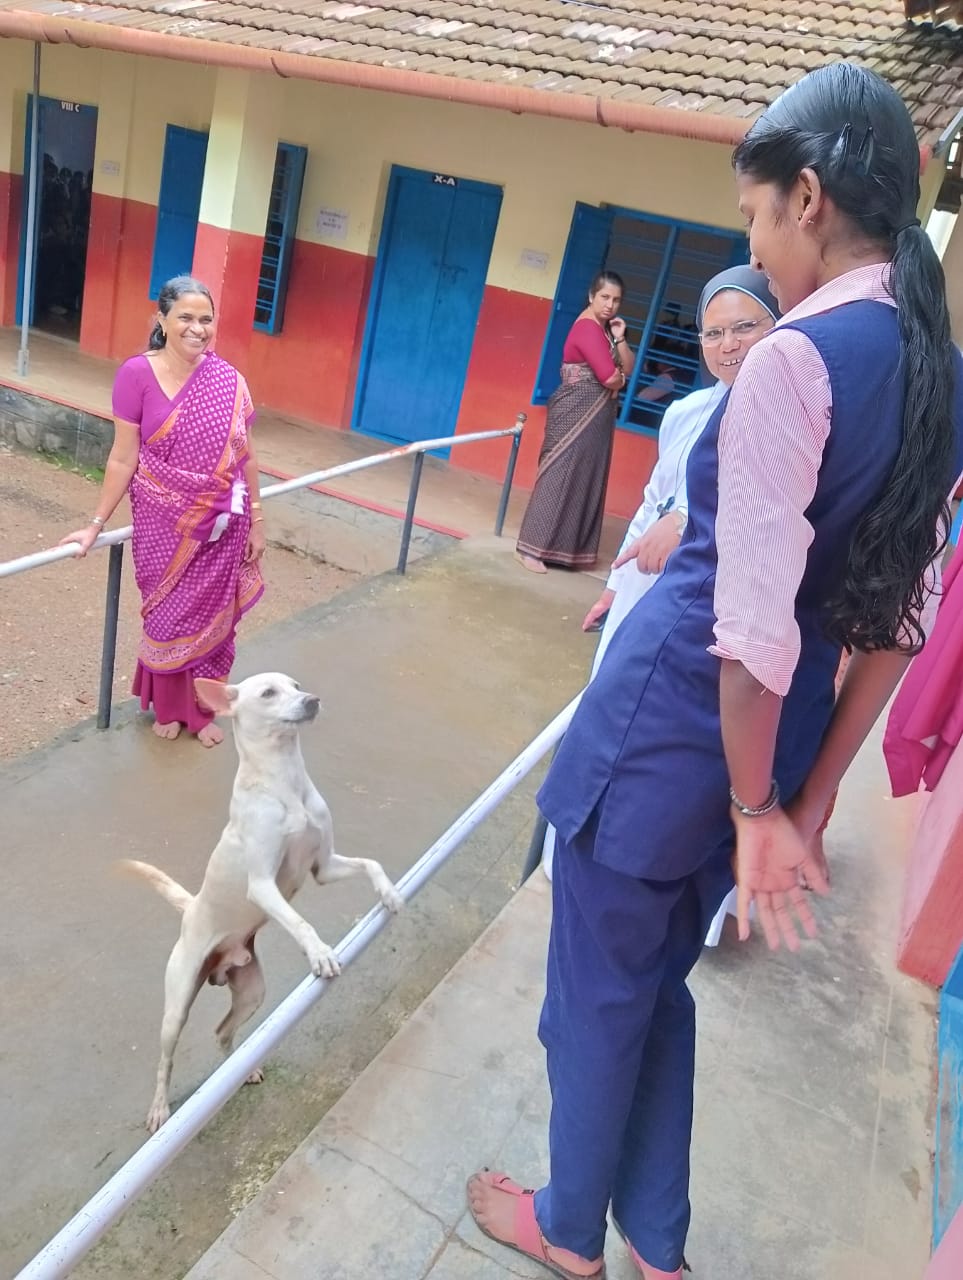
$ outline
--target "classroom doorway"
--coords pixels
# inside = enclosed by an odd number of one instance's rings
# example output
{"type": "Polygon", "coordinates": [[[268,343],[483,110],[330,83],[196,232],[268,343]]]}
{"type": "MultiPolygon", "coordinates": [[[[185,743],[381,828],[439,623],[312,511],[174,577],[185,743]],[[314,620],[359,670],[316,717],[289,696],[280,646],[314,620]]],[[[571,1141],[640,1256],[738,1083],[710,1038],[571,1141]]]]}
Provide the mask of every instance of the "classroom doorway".
{"type": "Polygon", "coordinates": [[[34,266],[31,299],[24,300],[24,287],[27,240],[27,201],[30,182],[32,99],[28,99],[24,167],[24,198],[21,226],[17,313],[18,323],[22,323],[24,306],[28,306],[31,326],[71,342],[79,339],[90,221],[97,118],[97,107],[40,97],[38,113],[39,137],[39,174],[33,248],[34,266]]]}
{"type": "Polygon", "coordinates": [[[352,429],[400,444],[454,434],[476,329],[502,198],[502,189],[487,183],[393,166],[369,305],[352,429]]]}

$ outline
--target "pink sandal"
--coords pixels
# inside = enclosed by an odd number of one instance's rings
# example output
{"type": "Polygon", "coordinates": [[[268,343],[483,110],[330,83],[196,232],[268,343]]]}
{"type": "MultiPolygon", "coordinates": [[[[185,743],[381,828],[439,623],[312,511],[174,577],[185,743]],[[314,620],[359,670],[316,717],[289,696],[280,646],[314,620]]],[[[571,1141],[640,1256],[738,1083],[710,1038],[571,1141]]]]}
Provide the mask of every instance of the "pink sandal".
{"type": "Polygon", "coordinates": [[[680,1268],[671,1273],[654,1269],[642,1259],[619,1224],[613,1219],[613,1224],[618,1234],[628,1249],[633,1261],[637,1267],[643,1280],[682,1280],[683,1272],[692,1272],[684,1257],[680,1268]]]}
{"type": "Polygon", "coordinates": [[[604,1260],[600,1261],[598,1269],[586,1275],[570,1271],[553,1260],[548,1253],[549,1246],[542,1234],[536,1219],[534,1207],[534,1191],[522,1188],[506,1175],[483,1170],[470,1179],[467,1186],[469,1193],[473,1181],[477,1180],[488,1186],[516,1197],[514,1224],[514,1239],[502,1239],[485,1228],[477,1219],[469,1201],[469,1210],[478,1227],[487,1237],[540,1263],[553,1273],[565,1280],[605,1280],[606,1274],[604,1260]]]}

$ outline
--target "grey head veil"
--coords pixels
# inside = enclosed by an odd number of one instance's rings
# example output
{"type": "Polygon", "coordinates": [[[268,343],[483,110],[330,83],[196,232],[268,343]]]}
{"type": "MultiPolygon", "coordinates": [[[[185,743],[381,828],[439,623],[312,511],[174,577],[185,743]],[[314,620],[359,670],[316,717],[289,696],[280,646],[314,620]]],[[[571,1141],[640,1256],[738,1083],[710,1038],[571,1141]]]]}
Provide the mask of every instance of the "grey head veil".
{"type": "Polygon", "coordinates": [[[735,290],[755,299],[769,312],[775,322],[780,314],[778,304],[769,289],[766,275],[761,271],[746,265],[731,268],[716,275],[705,285],[700,298],[697,314],[697,323],[700,330],[702,329],[705,311],[709,303],[718,293],[728,290],[735,290]]]}

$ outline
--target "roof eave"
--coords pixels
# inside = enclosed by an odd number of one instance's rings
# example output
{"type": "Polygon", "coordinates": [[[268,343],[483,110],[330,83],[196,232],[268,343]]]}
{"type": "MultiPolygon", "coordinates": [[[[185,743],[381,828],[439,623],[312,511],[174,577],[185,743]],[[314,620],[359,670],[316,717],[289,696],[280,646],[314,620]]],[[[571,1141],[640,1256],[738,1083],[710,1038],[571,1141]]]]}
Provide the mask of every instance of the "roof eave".
{"type": "Polygon", "coordinates": [[[56,16],[6,9],[0,11],[0,35],[35,42],[74,45],[216,66],[271,72],[283,77],[308,80],[530,114],[734,146],[744,137],[751,119],[574,94],[469,80],[390,67],[342,61],[313,55],[282,52],[56,16]]]}

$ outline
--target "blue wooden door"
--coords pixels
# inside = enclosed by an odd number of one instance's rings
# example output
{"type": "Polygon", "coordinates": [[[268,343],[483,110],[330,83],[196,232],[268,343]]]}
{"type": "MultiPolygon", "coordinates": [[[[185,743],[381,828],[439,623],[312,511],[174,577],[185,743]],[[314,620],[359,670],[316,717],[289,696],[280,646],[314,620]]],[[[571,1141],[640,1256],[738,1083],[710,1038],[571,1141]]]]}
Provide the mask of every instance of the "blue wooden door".
{"type": "Polygon", "coordinates": [[[390,181],[367,319],[352,426],[356,430],[401,444],[452,434],[456,424],[502,198],[499,187],[395,166],[390,181]]]}
{"type": "Polygon", "coordinates": [[[208,134],[168,124],[166,136],[158,201],[158,218],[151,272],[149,298],[156,299],[164,283],[175,276],[191,273],[208,143],[208,134]]]}
{"type": "MultiPolygon", "coordinates": [[[[38,101],[38,146],[39,168],[33,237],[33,267],[29,317],[31,325],[35,318],[38,276],[44,278],[49,263],[42,261],[45,246],[41,231],[46,221],[60,222],[69,213],[70,232],[82,238],[78,267],[80,274],[73,291],[82,293],[86,251],[86,234],[89,226],[90,206],[98,111],[96,107],[66,100],[55,100],[41,96],[38,101]],[[57,201],[67,204],[72,200],[68,182],[62,181],[64,173],[79,176],[81,189],[72,193],[81,197],[81,208],[54,208],[57,201]]],[[[15,321],[22,325],[27,241],[27,212],[32,156],[31,140],[33,95],[28,95],[23,168],[24,176],[15,321]]]]}

